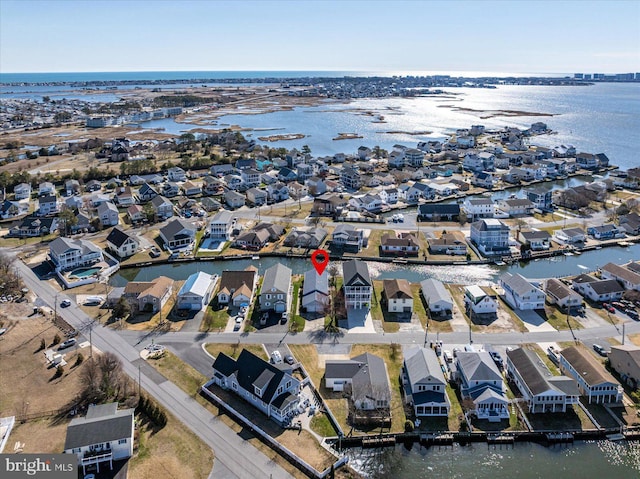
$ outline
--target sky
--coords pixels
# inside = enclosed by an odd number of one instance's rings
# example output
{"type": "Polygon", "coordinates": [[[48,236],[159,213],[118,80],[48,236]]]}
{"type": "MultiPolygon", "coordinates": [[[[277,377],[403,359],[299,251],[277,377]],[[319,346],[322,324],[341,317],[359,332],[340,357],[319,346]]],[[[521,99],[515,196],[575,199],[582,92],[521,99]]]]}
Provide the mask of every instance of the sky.
{"type": "Polygon", "coordinates": [[[515,73],[640,72],[640,0],[616,1],[411,1],[315,1],[311,0],[263,1],[167,1],[0,0],[0,72],[207,71],[284,71],[303,70],[399,72],[439,71],[444,72],[510,72],[515,73]]]}

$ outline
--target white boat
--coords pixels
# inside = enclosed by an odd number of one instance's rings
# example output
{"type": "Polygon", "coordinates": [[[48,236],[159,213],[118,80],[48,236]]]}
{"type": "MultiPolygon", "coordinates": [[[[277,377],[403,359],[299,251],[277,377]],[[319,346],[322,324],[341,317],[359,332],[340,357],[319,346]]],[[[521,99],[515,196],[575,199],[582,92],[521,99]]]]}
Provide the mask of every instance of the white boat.
{"type": "Polygon", "coordinates": [[[567,256],[572,256],[575,254],[571,252],[565,252],[564,255],[567,256]]]}
{"type": "Polygon", "coordinates": [[[258,256],[252,256],[252,258],[250,259],[254,260],[258,260],[261,258],[258,256]]]}

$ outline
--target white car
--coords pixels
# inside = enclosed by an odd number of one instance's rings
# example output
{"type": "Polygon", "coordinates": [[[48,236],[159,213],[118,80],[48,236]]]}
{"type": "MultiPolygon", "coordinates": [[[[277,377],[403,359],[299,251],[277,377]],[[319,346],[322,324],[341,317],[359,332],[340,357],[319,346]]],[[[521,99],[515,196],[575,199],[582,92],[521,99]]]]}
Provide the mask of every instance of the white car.
{"type": "Polygon", "coordinates": [[[271,359],[274,364],[278,364],[283,362],[282,357],[280,352],[276,350],[271,353],[271,359]]]}

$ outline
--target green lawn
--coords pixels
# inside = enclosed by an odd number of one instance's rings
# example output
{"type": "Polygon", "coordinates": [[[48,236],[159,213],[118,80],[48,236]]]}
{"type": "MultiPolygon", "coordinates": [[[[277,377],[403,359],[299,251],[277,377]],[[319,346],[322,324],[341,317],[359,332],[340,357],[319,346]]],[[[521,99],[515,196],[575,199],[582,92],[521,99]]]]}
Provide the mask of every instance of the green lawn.
{"type": "MultiPolygon", "coordinates": [[[[214,309],[214,305],[208,305],[202,322],[200,327],[200,331],[208,332],[211,331],[221,331],[225,329],[230,317],[228,310],[228,308],[214,309]]],[[[214,298],[214,302],[218,302],[214,298]]]]}
{"type": "Polygon", "coordinates": [[[572,316],[568,316],[568,320],[566,313],[562,312],[555,306],[545,305],[545,310],[547,318],[547,323],[554,327],[554,328],[558,330],[577,329],[582,329],[582,325],[572,316]]]}
{"type": "Polygon", "coordinates": [[[300,332],[304,330],[305,322],[304,318],[298,314],[299,310],[299,296],[300,290],[302,286],[302,276],[295,276],[294,278],[291,311],[291,316],[289,322],[289,332],[300,332]]]}

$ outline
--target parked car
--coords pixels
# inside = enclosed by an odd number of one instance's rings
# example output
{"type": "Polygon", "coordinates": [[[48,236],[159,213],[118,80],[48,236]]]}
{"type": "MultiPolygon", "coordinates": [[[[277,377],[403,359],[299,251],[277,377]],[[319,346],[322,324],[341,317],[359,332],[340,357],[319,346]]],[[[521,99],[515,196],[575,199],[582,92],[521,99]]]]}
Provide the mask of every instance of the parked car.
{"type": "Polygon", "coordinates": [[[8,328],[0,328],[0,336],[4,335],[6,333],[7,329],[8,328]]]}
{"type": "Polygon", "coordinates": [[[292,355],[286,355],[284,358],[284,360],[287,364],[292,365],[296,362],[295,361],[292,355]]]}
{"type": "Polygon", "coordinates": [[[58,350],[62,350],[70,347],[76,344],[76,339],[74,338],[73,338],[65,340],[63,343],[62,342],[58,348],[58,350]]]}
{"type": "Polygon", "coordinates": [[[288,312],[283,312],[281,318],[281,323],[283,324],[287,322],[288,316],[288,312]]]}
{"type": "Polygon", "coordinates": [[[602,306],[605,310],[611,313],[614,313],[615,315],[615,311],[616,311],[614,307],[608,303],[603,303],[602,306]]]}
{"type": "Polygon", "coordinates": [[[608,356],[607,355],[607,352],[601,345],[597,344],[593,344],[593,349],[599,354],[604,357],[608,356]]]}
{"type": "Polygon", "coordinates": [[[626,309],[625,312],[628,316],[635,320],[638,320],[639,318],[639,314],[633,309],[626,309]]]}
{"type": "Polygon", "coordinates": [[[63,308],[69,307],[71,305],[71,301],[67,299],[63,299],[65,300],[61,301],[60,306],[63,308]]]}
{"type": "Polygon", "coordinates": [[[283,362],[282,357],[280,352],[276,350],[271,353],[271,362],[275,364],[278,364],[283,362]]]}
{"type": "Polygon", "coordinates": [[[160,256],[161,254],[160,250],[156,247],[155,246],[150,249],[149,254],[152,258],[156,258],[160,256]]]}

